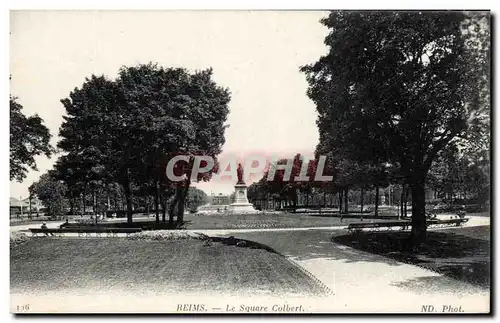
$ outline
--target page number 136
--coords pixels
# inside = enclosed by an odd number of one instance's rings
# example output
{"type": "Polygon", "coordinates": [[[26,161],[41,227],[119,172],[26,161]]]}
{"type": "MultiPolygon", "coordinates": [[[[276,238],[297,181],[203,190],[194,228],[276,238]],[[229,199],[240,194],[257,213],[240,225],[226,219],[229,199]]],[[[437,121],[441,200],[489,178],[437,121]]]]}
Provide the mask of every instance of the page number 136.
{"type": "Polygon", "coordinates": [[[26,305],[17,305],[17,311],[28,311],[30,309],[30,305],[28,304],[24,304],[26,305]]]}

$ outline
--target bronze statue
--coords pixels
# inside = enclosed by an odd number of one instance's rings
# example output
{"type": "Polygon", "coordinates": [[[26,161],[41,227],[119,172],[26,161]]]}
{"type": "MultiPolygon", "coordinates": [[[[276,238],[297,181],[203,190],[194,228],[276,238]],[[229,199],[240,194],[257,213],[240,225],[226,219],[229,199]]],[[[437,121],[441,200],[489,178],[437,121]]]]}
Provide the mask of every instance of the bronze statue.
{"type": "Polygon", "coordinates": [[[245,184],[244,180],[243,179],[243,167],[240,162],[238,165],[237,172],[238,180],[237,184],[245,184]]]}

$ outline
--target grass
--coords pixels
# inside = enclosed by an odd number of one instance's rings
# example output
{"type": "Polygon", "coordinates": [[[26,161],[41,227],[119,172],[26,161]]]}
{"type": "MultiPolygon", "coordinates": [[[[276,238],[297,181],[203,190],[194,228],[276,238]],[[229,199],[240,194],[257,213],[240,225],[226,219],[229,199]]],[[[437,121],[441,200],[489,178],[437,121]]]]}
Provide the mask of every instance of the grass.
{"type": "Polygon", "coordinates": [[[388,232],[364,233],[357,235],[345,235],[333,237],[332,241],[361,250],[385,256],[390,258],[424,267],[438,272],[450,277],[477,285],[484,288],[488,288],[490,284],[490,255],[489,226],[449,229],[437,231],[428,231],[427,240],[417,249],[410,243],[410,232],[388,232]]]}
{"type": "Polygon", "coordinates": [[[122,238],[32,238],[27,242],[11,247],[11,293],[32,294],[71,291],[83,292],[125,290],[134,294],[147,293],[166,294],[212,292],[231,295],[245,293],[269,295],[295,294],[300,295],[316,295],[324,293],[320,286],[281,255],[263,250],[232,246],[217,242],[209,242],[199,240],[163,241],[137,240],[122,238]]]}
{"type": "MultiPolygon", "coordinates": [[[[246,229],[269,228],[286,228],[319,227],[344,226],[350,223],[362,221],[358,218],[345,218],[341,220],[339,217],[310,215],[306,214],[279,213],[273,214],[242,214],[220,215],[186,215],[184,220],[185,222],[182,228],[187,229],[246,229]]],[[[141,219],[135,219],[131,225],[127,224],[125,219],[119,221],[115,221],[99,224],[100,226],[121,227],[140,227],[144,230],[169,229],[168,224],[164,225],[161,223],[157,225],[154,219],[150,218],[143,218],[141,219]]],[[[382,218],[376,221],[384,221],[382,218]]],[[[364,221],[373,221],[364,219],[364,221]]]]}

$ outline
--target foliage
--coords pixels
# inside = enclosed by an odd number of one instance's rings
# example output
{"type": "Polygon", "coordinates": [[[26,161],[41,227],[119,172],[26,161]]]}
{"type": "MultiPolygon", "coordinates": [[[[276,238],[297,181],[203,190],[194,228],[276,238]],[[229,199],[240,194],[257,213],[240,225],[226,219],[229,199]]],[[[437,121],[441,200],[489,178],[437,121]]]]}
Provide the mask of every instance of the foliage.
{"type": "Polygon", "coordinates": [[[36,171],[37,169],[34,157],[43,154],[50,158],[53,150],[49,143],[51,136],[49,131],[43,123],[43,120],[36,114],[29,117],[25,116],[22,111],[22,105],[18,102],[16,97],[10,97],[10,180],[16,179],[19,183],[25,178],[28,171],[28,167],[36,171]]]}
{"type": "Polygon", "coordinates": [[[59,216],[65,214],[67,205],[67,201],[65,197],[66,187],[61,181],[57,180],[52,172],[49,172],[42,175],[37,182],[34,183],[29,187],[30,195],[36,195],[38,198],[47,209],[48,215],[53,216],[59,216]]]}
{"type": "Polygon", "coordinates": [[[15,231],[10,233],[10,247],[21,244],[28,241],[30,238],[29,236],[24,233],[15,231]]]}
{"type": "MultiPolygon", "coordinates": [[[[171,220],[175,209],[179,221],[182,222],[185,200],[189,186],[194,157],[198,155],[207,155],[215,158],[221,152],[230,97],[228,90],[217,85],[212,79],[212,69],[190,73],[184,68],[164,68],[152,63],[129,67],[121,67],[117,80],[113,81],[103,76],[93,76],[85,81],[82,87],[74,89],[67,98],[61,101],[66,109],[67,115],[60,129],[61,140],[57,146],[68,153],[65,160],[61,160],[62,165],[76,165],[72,168],[77,175],[78,181],[85,186],[93,183],[100,187],[113,183],[118,183],[122,186],[127,206],[128,221],[132,223],[132,206],[134,193],[145,196],[151,194],[155,196],[155,205],[162,204],[165,213],[165,202],[173,196],[170,214],[171,220]],[[175,175],[185,175],[187,179],[180,182],[170,182],[166,177],[165,172],[168,161],[178,154],[183,154],[191,157],[188,163],[176,163],[174,171],[175,175]],[[101,183],[95,183],[96,179],[100,179],[101,183]]],[[[194,180],[210,180],[211,172],[198,177],[194,180]]]]}
{"type": "Polygon", "coordinates": [[[197,235],[184,231],[160,230],[156,231],[145,231],[138,233],[134,233],[127,236],[127,239],[136,240],[152,240],[169,241],[186,240],[191,239],[198,240],[201,238],[197,235]]]}
{"type": "Polygon", "coordinates": [[[302,68],[310,85],[308,94],[317,106],[321,145],[334,151],[341,151],[343,155],[353,160],[364,160],[376,165],[387,162],[397,166],[412,190],[412,228],[415,241],[425,240],[425,184],[428,171],[437,154],[445,148],[455,137],[466,137],[473,122],[484,108],[481,104],[486,101],[485,72],[488,68],[488,52],[489,44],[486,15],[456,12],[360,12],[334,11],[321,22],[331,30],[325,41],[330,51],[315,63],[302,68]],[[478,32],[468,33],[469,29],[478,27],[478,32]]]}
{"type": "Polygon", "coordinates": [[[194,187],[190,187],[188,193],[186,201],[186,204],[190,211],[195,211],[201,206],[207,203],[208,203],[208,198],[207,194],[203,191],[199,189],[194,187]]]}

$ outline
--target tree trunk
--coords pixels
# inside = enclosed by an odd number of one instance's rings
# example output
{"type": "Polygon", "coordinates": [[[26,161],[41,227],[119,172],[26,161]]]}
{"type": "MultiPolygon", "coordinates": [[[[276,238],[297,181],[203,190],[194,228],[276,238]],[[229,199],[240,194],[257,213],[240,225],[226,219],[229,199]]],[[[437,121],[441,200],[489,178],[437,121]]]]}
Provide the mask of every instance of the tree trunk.
{"type": "Polygon", "coordinates": [[[113,197],[114,206],[113,210],[115,213],[118,209],[118,198],[116,190],[115,191],[113,197]]]}
{"type": "Polygon", "coordinates": [[[130,185],[130,181],[128,177],[129,176],[125,176],[123,185],[124,187],[124,191],[126,200],[127,214],[127,222],[128,224],[132,224],[133,220],[132,199],[132,195],[130,185]]]}
{"type": "Polygon", "coordinates": [[[175,212],[178,202],[178,197],[177,188],[176,190],[174,198],[174,199],[170,205],[169,206],[169,225],[172,226],[174,222],[174,218],[175,212]]]}
{"type": "MultiPolygon", "coordinates": [[[[160,194],[159,197],[160,204],[162,208],[162,223],[165,224],[166,222],[166,216],[167,210],[168,208],[166,199],[164,194],[160,194]]],[[[169,222],[170,224],[173,223],[173,214],[171,217],[169,213],[169,222]]]]}
{"type": "Polygon", "coordinates": [[[339,213],[342,213],[343,211],[343,205],[342,190],[338,192],[339,208],[339,213]]]}
{"type": "Polygon", "coordinates": [[[415,246],[426,240],[426,233],[427,225],[426,227],[425,208],[425,186],[424,181],[418,181],[411,184],[412,202],[412,240],[415,246]]]}
{"type": "Polygon", "coordinates": [[[348,193],[349,189],[347,187],[344,191],[345,205],[345,213],[348,213],[349,212],[348,207],[348,193]]]}
{"type": "Polygon", "coordinates": [[[404,206],[404,214],[406,218],[408,216],[407,207],[408,202],[408,198],[410,191],[407,186],[405,189],[404,206]]]}
{"type": "Polygon", "coordinates": [[[183,220],[184,216],[185,206],[187,196],[189,192],[189,187],[190,183],[188,183],[186,187],[182,188],[180,188],[180,196],[178,204],[177,221],[177,222],[179,225],[185,222],[183,220]]]}
{"type": "Polygon", "coordinates": [[[108,215],[108,214],[111,210],[111,202],[109,189],[108,187],[107,194],[107,202],[106,215],[108,215]]]}
{"type": "Polygon", "coordinates": [[[92,191],[92,192],[93,214],[95,221],[96,226],[98,224],[97,211],[97,205],[96,192],[94,188],[92,191]]]}
{"type": "Polygon", "coordinates": [[[379,186],[377,183],[376,187],[375,202],[375,216],[378,216],[379,200],[379,186]]]}
{"type": "Polygon", "coordinates": [[[97,215],[97,204],[96,193],[95,189],[93,190],[92,191],[92,195],[93,211],[94,215],[97,215]]]}
{"type": "Polygon", "coordinates": [[[33,218],[32,217],[32,196],[30,193],[29,198],[29,219],[33,218]]]}
{"type": "Polygon", "coordinates": [[[86,190],[84,189],[82,197],[83,211],[82,216],[86,214],[86,190]]]}
{"type": "Polygon", "coordinates": [[[159,214],[159,188],[158,181],[159,180],[155,179],[155,193],[154,198],[155,212],[155,216],[156,222],[158,225],[160,221],[159,214]]]}
{"type": "Polygon", "coordinates": [[[360,192],[360,205],[361,213],[363,213],[364,201],[364,191],[363,187],[361,187],[360,192]]]}
{"type": "Polygon", "coordinates": [[[407,216],[404,213],[404,208],[405,190],[406,188],[404,183],[403,182],[402,187],[400,199],[400,215],[403,217],[407,216]]]}
{"type": "MultiPolygon", "coordinates": [[[[69,201],[70,205],[70,214],[73,215],[74,213],[74,207],[75,201],[73,195],[73,193],[70,193],[70,197],[69,201]]],[[[31,217],[31,196],[30,199],[30,204],[29,217],[31,217]]]]}

